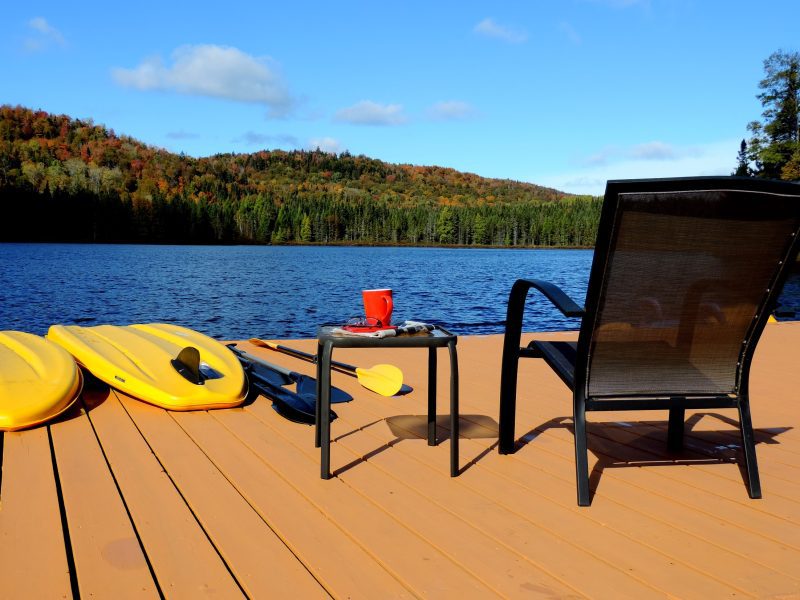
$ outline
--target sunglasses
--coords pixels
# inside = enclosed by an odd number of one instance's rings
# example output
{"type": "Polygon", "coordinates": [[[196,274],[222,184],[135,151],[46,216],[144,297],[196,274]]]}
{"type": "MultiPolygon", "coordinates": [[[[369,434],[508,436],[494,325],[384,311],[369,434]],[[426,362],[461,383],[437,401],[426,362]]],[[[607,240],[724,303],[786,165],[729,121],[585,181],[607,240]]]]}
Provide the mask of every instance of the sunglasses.
{"type": "Polygon", "coordinates": [[[354,317],[349,319],[346,323],[347,327],[356,329],[361,328],[371,328],[382,327],[383,325],[380,319],[375,318],[371,317],[354,317]]]}

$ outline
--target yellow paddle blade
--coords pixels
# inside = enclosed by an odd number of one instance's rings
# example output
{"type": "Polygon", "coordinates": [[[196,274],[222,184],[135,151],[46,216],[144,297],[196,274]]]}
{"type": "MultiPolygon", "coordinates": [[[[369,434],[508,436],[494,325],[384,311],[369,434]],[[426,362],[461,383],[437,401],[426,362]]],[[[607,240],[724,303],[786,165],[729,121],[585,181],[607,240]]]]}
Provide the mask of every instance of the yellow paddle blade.
{"type": "Polygon", "coordinates": [[[268,347],[273,349],[277,349],[278,344],[257,338],[251,338],[247,341],[255,346],[264,347],[268,347]]]}
{"type": "Polygon", "coordinates": [[[379,364],[368,368],[356,368],[356,373],[359,383],[364,387],[370,390],[385,396],[393,396],[401,390],[403,383],[403,373],[398,367],[387,364],[379,364]]]}

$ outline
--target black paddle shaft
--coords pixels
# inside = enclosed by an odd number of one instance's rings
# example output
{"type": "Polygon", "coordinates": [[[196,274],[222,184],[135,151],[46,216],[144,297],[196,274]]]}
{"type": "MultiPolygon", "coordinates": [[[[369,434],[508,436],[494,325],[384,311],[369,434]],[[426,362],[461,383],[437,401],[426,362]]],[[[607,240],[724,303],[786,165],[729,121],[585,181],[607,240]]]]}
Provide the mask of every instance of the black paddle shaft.
{"type": "MultiPolygon", "coordinates": [[[[291,384],[293,382],[297,384],[297,392],[302,395],[307,395],[316,398],[316,379],[307,375],[302,374],[268,362],[256,356],[250,354],[236,347],[236,343],[227,344],[227,346],[240,360],[262,367],[267,370],[267,376],[273,384],[279,386],[291,384]]],[[[343,390],[333,387],[331,391],[332,394],[331,399],[332,403],[340,403],[352,401],[353,397],[343,390]]]]}
{"type": "MultiPolygon", "coordinates": [[[[273,346],[280,351],[287,354],[313,363],[317,363],[317,357],[312,354],[278,344],[273,346]]],[[[352,365],[336,361],[331,361],[331,366],[340,372],[346,373],[351,375],[356,376],[357,367],[352,365]]]]}

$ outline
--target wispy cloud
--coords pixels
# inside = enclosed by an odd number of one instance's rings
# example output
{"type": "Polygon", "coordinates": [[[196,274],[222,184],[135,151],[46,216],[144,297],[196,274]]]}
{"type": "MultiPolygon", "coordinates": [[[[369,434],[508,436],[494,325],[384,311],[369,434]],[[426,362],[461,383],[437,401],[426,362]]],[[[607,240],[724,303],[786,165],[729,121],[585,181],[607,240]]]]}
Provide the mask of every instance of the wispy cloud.
{"type": "Polygon", "coordinates": [[[436,120],[465,120],[477,116],[477,112],[473,106],[466,102],[455,100],[437,102],[427,109],[426,113],[429,118],[436,120]]]}
{"type": "Polygon", "coordinates": [[[622,161],[676,161],[688,157],[697,156],[701,151],[698,147],[690,146],[677,146],[661,141],[651,141],[627,147],[615,146],[607,146],[579,161],[582,165],[591,166],[600,166],[622,161]]]}
{"type": "Polygon", "coordinates": [[[306,147],[311,150],[319,149],[320,150],[327,153],[340,153],[344,149],[340,141],[330,137],[323,137],[319,138],[314,138],[310,139],[306,147]]]}
{"type": "Polygon", "coordinates": [[[739,142],[732,139],[708,143],[682,146],[658,141],[638,144],[626,147],[609,146],[582,160],[577,168],[569,171],[527,176],[528,180],[568,192],[601,195],[608,179],[620,179],[689,176],[730,174],[735,166],[735,155],[739,142]]]}
{"type": "Polygon", "coordinates": [[[604,5],[617,9],[623,9],[639,5],[645,7],[649,7],[650,3],[650,0],[586,0],[592,3],[604,5]]]}
{"type": "Polygon", "coordinates": [[[177,140],[193,139],[197,139],[201,136],[196,133],[188,132],[181,130],[166,133],[166,137],[170,139],[177,140]]]}
{"type": "Polygon", "coordinates": [[[483,36],[501,40],[513,44],[519,44],[527,41],[528,37],[527,32],[496,23],[493,19],[487,17],[474,26],[474,32],[483,36]]]}
{"type": "Polygon", "coordinates": [[[559,29],[567,38],[571,42],[576,45],[580,45],[582,43],[582,39],[580,35],[574,27],[570,23],[566,22],[561,22],[559,25],[559,29]]]}
{"type": "Polygon", "coordinates": [[[621,154],[620,148],[615,146],[607,146],[579,161],[583,166],[600,166],[608,164],[613,158],[621,154]]]}
{"type": "Polygon", "coordinates": [[[252,131],[248,131],[233,141],[244,143],[248,145],[259,145],[263,146],[268,145],[299,147],[300,145],[298,138],[289,134],[265,134],[252,131]]]}
{"type": "Polygon", "coordinates": [[[637,145],[631,148],[629,154],[630,158],[636,160],[676,160],[680,158],[684,155],[689,155],[697,151],[692,148],[688,148],[679,149],[672,145],[659,141],[652,141],[637,145]]]}
{"type": "Polygon", "coordinates": [[[66,40],[59,30],[54,27],[43,17],[38,16],[29,20],[27,24],[32,33],[23,42],[25,50],[32,52],[37,52],[44,51],[54,44],[60,46],[66,46],[66,40]]]}
{"type": "Polygon", "coordinates": [[[271,59],[255,57],[233,47],[212,45],[186,45],[178,48],[171,54],[172,64],[166,66],[160,57],[149,58],[135,68],[114,68],[111,75],[119,85],[145,91],[154,90],[170,91],[190,95],[204,96],[267,105],[270,117],[283,117],[291,111],[295,102],[271,59]]]}
{"type": "Polygon", "coordinates": [[[400,125],[404,123],[408,120],[403,111],[402,105],[396,104],[381,104],[368,100],[363,100],[349,107],[339,110],[335,115],[335,120],[348,123],[360,125],[368,125],[385,126],[400,125]]]}

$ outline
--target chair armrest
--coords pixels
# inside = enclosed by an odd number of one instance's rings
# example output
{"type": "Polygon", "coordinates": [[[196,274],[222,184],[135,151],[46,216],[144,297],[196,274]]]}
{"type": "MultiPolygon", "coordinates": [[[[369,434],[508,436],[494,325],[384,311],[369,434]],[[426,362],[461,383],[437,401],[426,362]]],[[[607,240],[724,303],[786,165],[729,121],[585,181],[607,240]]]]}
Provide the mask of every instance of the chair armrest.
{"type": "Polygon", "coordinates": [[[499,433],[499,451],[505,454],[513,452],[514,444],[514,428],[518,363],[520,357],[529,355],[520,346],[524,306],[528,291],[532,288],[537,289],[567,317],[583,317],[586,311],[557,286],[547,281],[518,279],[514,284],[509,296],[504,334],[501,373],[499,433]]]}
{"type": "Polygon", "coordinates": [[[524,297],[529,289],[533,288],[539,291],[563,314],[568,317],[583,317],[585,313],[585,309],[572,300],[568,295],[555,284],[541,280],[530,280],[520,279],[515,282],[512,291],[512,296],[516,293],[520,294],[524,297]]]}

